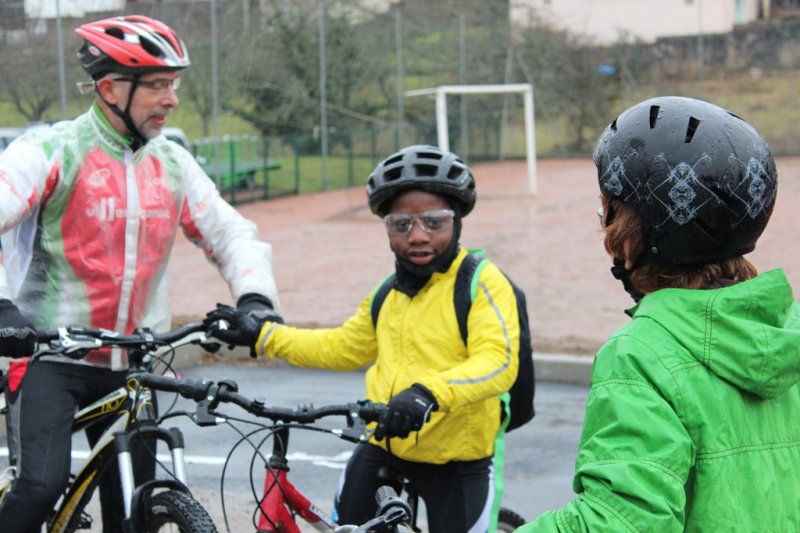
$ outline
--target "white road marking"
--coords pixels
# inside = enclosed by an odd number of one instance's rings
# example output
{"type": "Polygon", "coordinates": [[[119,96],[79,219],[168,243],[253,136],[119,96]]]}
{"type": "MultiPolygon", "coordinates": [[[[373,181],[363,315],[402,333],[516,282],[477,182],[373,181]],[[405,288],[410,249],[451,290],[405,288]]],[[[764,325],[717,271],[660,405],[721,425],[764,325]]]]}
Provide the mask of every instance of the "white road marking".
{"type": "MultiPolygon", "coordinates": [[[[290,463],[296,461],[309,462],[315,465],[338,470],[344,469],[346,463],[352,454],[349,450],[331,456],[311,454],[303,452],[298,452],[290,453],[287,457],[290,463]]],[[[185,460],[187,464],[210,465],[222,465],[225,461],[225,457],[194,455],[186,455],[185,460]]],[[[72,458],[84,460],[88,458],[89,454],[89,450],[72,450],[72,458]]],[[[158,454],[157,460],[167,462],[171,460],[171,456],[167,454],[158,454]]],[[[0,447],[0,457],[8,457],[8,447],[0,447]]]]}

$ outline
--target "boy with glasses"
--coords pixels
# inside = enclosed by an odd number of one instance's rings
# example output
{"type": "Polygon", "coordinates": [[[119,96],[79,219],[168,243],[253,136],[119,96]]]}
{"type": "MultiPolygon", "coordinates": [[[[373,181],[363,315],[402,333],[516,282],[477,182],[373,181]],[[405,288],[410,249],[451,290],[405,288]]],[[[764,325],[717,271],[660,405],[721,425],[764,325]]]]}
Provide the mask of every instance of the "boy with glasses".
{"type": "Polygon", "coordinates": [[[515,293],[505,275],[490,262],[477,274],[478,290],[469,313],[469,334],[466,346],[462,338],[453,305],[456,274],[467,253],[459,244],[463,218],[471,212],[477,199],[473,174],[456,155],[428,145],[406,147],[379,164],[369,178],[366,195],[372,212],[383,219],[395,260],[396,282],[381,306],[374,324],[371,307],[376,289],[362,301],[356,313],[340,327],[314,330],[287,327],[271,322],[262,323],[233,310],[221,308],[209,314],[211,320],[222,318],[231,322],[231,328],[215,335],[231,343],[255,347],[256,353],[285,359],[296,366],[348,370],[370,366],[366,374],[366,395],[369,400],[389,405],[370,442],[358,446],[345,469],[334,506],[340,523],[363,524],[376,515],[375,492],[379,485],[378,470],[387,464],[411,480],[426,504],[430,532],[489,531],[495,492],[501,473],[494,470],[494,443],[502,422],[498,396],[509,390],[517,375],[520,331],[515,293]]]}
{"type": "MultiPolygon", "coordinates": [[[[128,333],[139,327],[168,330],[171,318],[166,279],[167,263],[177,231],[182,230],[218,268],[242,310],[264,313],[279,321],[278,294],[271,271],[271,246],[259,239],[256,228],[221,198],[215,186],[188,151],[161,135],[168,116],[180,104],[176,94],[182,70],[191,64],[182,39],[167,25],[144,16],[123,16],[87,23],[75,31],[85,39],[77,57],[91,80],[80,85],[96,92],[93,106],[78,118],[26,133],[0,154],[0,233],[2,237],[2,263],[0,267],[0,356],[19,358],[10,364],[9,445],[15,448],[18,461],[15,485],[0,507],[0,529],[5,533],[37,531],[68,482],[72,423],[74,412],[125,383],[127,360],[124,350],[94,351],[79,363],[59,356],[27,364],[36,344],[36,330],[76,324],[128,333]]],[[[104,532],[123,531],[123,512],[117,469],[110,468],[103,475],[100,488],[104,532]]],[[[143,467],[134,473],[138,483],[154,477],[155,455],[141,446],[135,464],[143,467]]],[[[86,430],[90,444],[96,441],[106,428],[101,423],[86,430]]]]}

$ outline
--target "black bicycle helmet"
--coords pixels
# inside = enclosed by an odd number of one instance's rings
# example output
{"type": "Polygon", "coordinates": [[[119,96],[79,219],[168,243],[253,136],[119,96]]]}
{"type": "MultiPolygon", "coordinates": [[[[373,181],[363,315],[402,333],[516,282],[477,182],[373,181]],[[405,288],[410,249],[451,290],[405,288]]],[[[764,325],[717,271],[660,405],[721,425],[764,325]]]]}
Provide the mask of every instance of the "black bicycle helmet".
{"type": "Polygon", "coordinates": [[[462,216],[466,216],[473,208],[476,200],[475,180],[470,170],[456,154],[428,145],[413,145],[403,149],[379,163],[368,179],[367,190],[368,201],[371,211],[378,216],[384,216],[387,202],[400,192],[410,189],[421,189],[453,198],[459,204],[462,216]]]}
{"type": "Polygon", "coordinates": [[[749,123],[716,105],[686,97],[660,97],[641,102],[622,113],[604,131],[596,144],[593,155],[601,191],[608,199],[621,201],[632,206],[641,218],[644,249],[637,266],[652,262],[667,264],[698,264],[712,262],[747,253],[753,250],[772,213],[777,191],[777,171],[767,143],[749,123]]]}

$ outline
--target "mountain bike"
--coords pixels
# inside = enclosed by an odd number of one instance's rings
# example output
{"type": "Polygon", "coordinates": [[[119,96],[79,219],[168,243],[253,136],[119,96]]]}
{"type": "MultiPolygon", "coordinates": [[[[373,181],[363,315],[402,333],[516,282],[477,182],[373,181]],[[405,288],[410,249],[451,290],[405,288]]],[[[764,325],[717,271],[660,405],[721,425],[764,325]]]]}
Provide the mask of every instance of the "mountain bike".
{"type": "MultiPolygon", "coordinates": [[[[168,359],[178,347],[190,344],[203,344],[213,350],[213,341],[207,338],[203,324],[196,322],[166,333],[156,333],[142,327],[128,336],[108,330],[71,326],[38,333],[39,348],[31,359],[31,365],[44,356],[59,355],[79,360],[91,351],[103,348],[122,348],[127,350],[130,367],[125,385],[77,412],[74,417],[72,432],[76,433],[101,420],[114,420],[89,453],[89,458],[77,473],[71,474],[69,484],[46,522],[46,531],[59,533],[91,528],[92,520],[85,509],[97,487],[101,473],[107,468],[119,468],[125,515],[123,526],[126,531],[147,533],[173,530],[188,533],[214,533],[216,527],[206,511],[192,496],[188,488],[184,458],[184,439],[179,429],[159,427],[164,418],[156,418],[151,390],[174,392],[181,386],[181,380],[153,373],[155,368],[169,369],[168,359]],[[165,442],[171,454],[171,467],[158,463],[168,474],[168,478],[151,480],[136,487],[131,450],[134,442],[143,439],[165,442]]],[[[0,502],[9,491],[14,479],[14,460],[10,453],[9,469],[0,478],[0,502]]],[[[200,401],[205,396],[196,391],[194,399],[200,401]]]]}
{"type": "MultiPolygon", "coordinates": [[[[259,458],[264,462],[266,474],[262,489],[254,484],[251,488],[254,500],[253,525],[258,533],[299,533],[298,517],[318,531],[341,533],[347,532],[422,531],[416,524],[419,495],[410,482],[395,472],[385,470],[383,479],[385,483],[376,494],[379,512],[376,518],[364,525],[341,525],[310,501],[289,479],[289,455],[290,429],[300,429],[328,433],[349,442],[360,443],[368,441],[371,435],[365,424],[378,420],[386,406],[362,400],[354,403],[316,407],[312,405],[302,405],[292,408],[267,406],[263,399],[246,397],[238,393],[238,385],[232,380],[223,380],[206,388],[206,399],[198,404],[192,418],[198,425],[229,423],[242,437],[228,452],[220,485],[224,485],[225,474],[230,460],[237,448],[245,442],[254,448],[250,470],[259,458]],[[235,418],[221,412],[217,409],[221,403],[233,403],[255,416],[257,420],[235,418]],[[324,427],[315,422],[327,417],[339,417],[345,422],[344,426],[324,427]],[[230,422],[243,422],[255,425],[257,429],[244,433],[230,422]],[[272,444],[270,457],[264,457],[259,450],[271,439],[272,444]],[[262,423],[257,419],[268,419],[270,423],[262,423]],[[403,497],[395,496],[400,491],[403,497]]],[[[497,531],[510,532],[525,523],[524,519],[509,509],[501,508],[497,531]]],[[[226,527],[229,527],[223,486],[220,491],[222,509],[226,527]]],[[[186,387],[180,394],[194,394],[186,387]]]]}

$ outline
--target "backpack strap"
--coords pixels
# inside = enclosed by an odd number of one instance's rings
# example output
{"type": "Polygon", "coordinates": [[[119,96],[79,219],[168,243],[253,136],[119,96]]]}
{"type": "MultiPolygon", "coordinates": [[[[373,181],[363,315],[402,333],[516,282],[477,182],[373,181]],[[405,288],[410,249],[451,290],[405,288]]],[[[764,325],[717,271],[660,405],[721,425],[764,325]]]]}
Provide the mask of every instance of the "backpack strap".
{"type": "Polygon", "coordinates": [[[382,281],[380,285],[373,294],[372,300],[370,305],[370,309],[372,318],[373,326],[376,327],[379,313],[382,306],[388,294],[394,286],[396,275],[395,273],[391,273],[382,281]]]}
{"type": "Polygon", "coordinates": [[[465,345],[467,344],[468,334],[467,322],[470,309],[477,292],[477,286],[478,274],[485,264],[486,259],[480,255],[481,252],[473,253],[471,250],[466,256],[459,267],[456,277],[454,291],[454,303],[458,324],[462,339],[465,345]]]}

